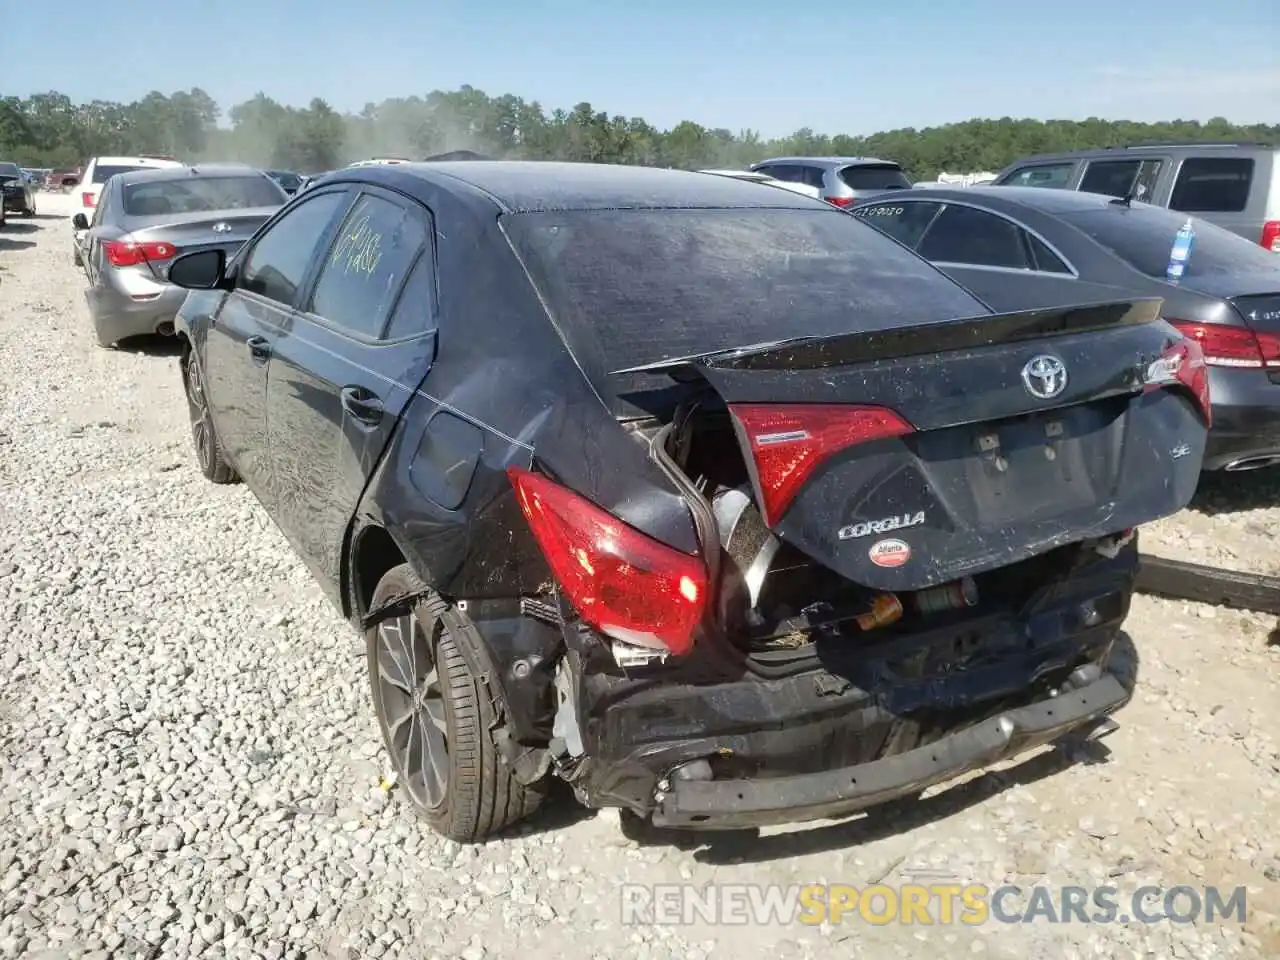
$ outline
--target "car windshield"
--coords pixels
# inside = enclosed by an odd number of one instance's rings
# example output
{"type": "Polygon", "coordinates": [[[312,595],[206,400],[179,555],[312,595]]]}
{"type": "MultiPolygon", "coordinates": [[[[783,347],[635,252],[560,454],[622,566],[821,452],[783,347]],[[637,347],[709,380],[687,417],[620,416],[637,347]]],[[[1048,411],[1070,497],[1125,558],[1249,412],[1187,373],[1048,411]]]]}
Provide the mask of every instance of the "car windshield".
{"type": "Polygon", "coordinates": [[[857,219],[834,210],[770,209],[627,209],[526,213],[504,216],[505,231],[579,360],[595,374],[684,356],[802,336],[822,336],[988,314],[989,310],[920,258],[857,219]]]}
{"type": "Polygon", "coordinates": [[[182,179],[151,181],[126,185],[123,190],[123,207],[127,216],[148,216],[278,206],[284,202],[281,188],[266,176],[253,175],[221,177],[186,177],[182,179]]]}
{"type": "MultiPolygon", "coordinates": [[[[1062,219],[1080,229],[1145,275],[1155,278],[1165,277],[1175,237],[1188,218],[1187,214],[1139,203],[1129,207],[1117,205],[1080,211],[1058,213],[1062,219]]],[[[1195,233],[1194,245],[1184,273],[1186,279],[1280,272],[1280,257],[1256,243],[1199,218],[1191,217],[1195,233]]]]}

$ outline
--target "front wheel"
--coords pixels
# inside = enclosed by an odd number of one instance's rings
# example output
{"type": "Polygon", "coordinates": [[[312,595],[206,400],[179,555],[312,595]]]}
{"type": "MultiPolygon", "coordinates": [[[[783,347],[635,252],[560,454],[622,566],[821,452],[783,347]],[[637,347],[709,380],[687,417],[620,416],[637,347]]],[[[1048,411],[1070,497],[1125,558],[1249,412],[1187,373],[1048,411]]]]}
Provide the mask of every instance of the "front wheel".
{"type": "MultiPolygon", "coordinates": [[[[366,632],[368,666],[378,725],[399,782],[415,812],[437,832],[460,843],[478,842],[535,812],[545,793],[545,783],[522,786],[499,758],[490,735],[495,719],[490,701],[459,650],[459,641],[442,617],[447,608],[442,600],[434,598],[420,602],[414,612],[378,623],[366,632]]],[[[389,571],[376,586],[371,609],[376,609],[393,596],[420,591],[423,585],[406,563],[389,571]]]]}
{"type": "Polygon", "coordinates": [[[195,352],[191,350],[183,363],[183,379],[189,410],[194,448],[202,474],[213,483],[226,484],[235,482],[239,478],[226,459],[211,418],[203,383],[203,374],[195,352]]]}

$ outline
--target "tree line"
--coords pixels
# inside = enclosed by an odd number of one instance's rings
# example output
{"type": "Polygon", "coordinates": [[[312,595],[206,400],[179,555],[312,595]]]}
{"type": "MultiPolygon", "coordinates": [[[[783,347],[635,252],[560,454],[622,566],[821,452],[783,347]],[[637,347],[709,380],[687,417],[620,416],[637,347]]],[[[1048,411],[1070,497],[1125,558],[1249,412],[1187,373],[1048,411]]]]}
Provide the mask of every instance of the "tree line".
{"type": "Polygon", "coordinates": [[[932,180],[941,172],[996,171],[1024,154],[1159,141],[1280,141],[1280,125],[1236,125],[1222,119],[1144,123],[1102,120],[979,119],[920,129],[907,127],[864,136],[819,133],[805,127],[784,138],[766,139],[756,131],[712,128],[685,120],[664,131],[641,118],[611,114],[583,101],[569,110],[551,109],[511,94],[491,96],[470,86],[367,104],[359,113],[341,113],[319,97],[304,107],[284,105],[263,93],[223,111],[210,95],[200,88],[166,94],[156,91],[128,104],[101,100],[78,104],[59,92],[0,97],[0,159],[34,167],[72,168],[97,155],[163,154],[189,161],[236,160],[263,167],[318,173],[357,159],[388,155],[416,159],[463,148],[502,158],[575,160],[691,168],[740,167],[774,155],[863,155],[895,160],[916,180],[932,180]]]}

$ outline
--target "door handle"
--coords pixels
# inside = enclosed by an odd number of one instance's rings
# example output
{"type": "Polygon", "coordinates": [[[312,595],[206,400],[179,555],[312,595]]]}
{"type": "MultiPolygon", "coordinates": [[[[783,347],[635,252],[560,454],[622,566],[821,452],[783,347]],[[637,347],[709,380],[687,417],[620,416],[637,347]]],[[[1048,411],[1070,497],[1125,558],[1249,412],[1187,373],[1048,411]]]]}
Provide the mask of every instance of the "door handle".
{"type": "Polygon", "coordinates": [[[271,346],[269,341],[264,337],[255,335],[250,337],[246,340],[246,345],[255,361],[264,362],[270,358],[271,354],[271,346]]]}
{"type": "Polygon", "coordinates": [[[341,403],[344,410],[354,418],[365,424],[374,425],[380,422],[384,412],[384,408],[379,398],[364,388],[349,385],[341,390],[341,403]]]}

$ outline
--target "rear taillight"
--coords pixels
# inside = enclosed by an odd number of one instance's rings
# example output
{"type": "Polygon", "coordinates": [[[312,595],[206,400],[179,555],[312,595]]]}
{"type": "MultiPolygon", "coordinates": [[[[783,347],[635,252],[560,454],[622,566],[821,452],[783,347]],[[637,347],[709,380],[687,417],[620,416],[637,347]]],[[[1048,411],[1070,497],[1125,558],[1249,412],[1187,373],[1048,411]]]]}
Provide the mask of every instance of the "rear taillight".
{"type": "Polygon", "coordinates": [[[1260,245],[1274,253],[1280,254],[1280,221],[1266,221],[1264,223],[1260,240],[1260,245]]]}
{"type": "Polygon", "coordinates": [[[1185,336],[1199,343],[1204,353],[1205,362],[1210,366],[1241,368],[1263,368],[1280,369],[1280,336],[1273,333],[1257,332],[1248,328],[1215,324],[1202,324],[1173,320],[1172,324],[1185,336]]]}
{"type": "Polygon", "coordinates": [[[854,202],[854,197],[832,196],[823,198],[829,203],[835,206],[843,208],[851,206],[854,202]]]}
{"type": "Polygon", "coordinates": [[[732,404],[730,410],[746,437],[753,457],[762,500],[762,512],[765,523],[771,527],[779,520],[799,490],[823,461],[841,450],[864,442],[901,436],[913,432],[913,427],[893,411],[883,407],[824,404],[807,405],[797,404],[766,405],[732,404]]]}
{"type": "MultiPolygon", "coordinates": [[[[1177,384],[1182,386],[1191,394],[1207,426],[1212,424],[1210,388],[1206,357],[1200,340],[1183,331],[1185,336],[1166,348],[1159,359],[1148,365],[1145,377],[1146,389],[1150,391],[1177,384]]],[[[1181,331],[1183,325],[1174,323],[1181,331]]]]}
{"type": "Polygon", "coordinates": [[[172,244],[160,241],[136,243],[116,240],[103,242],[103,250],[108,260],[113,266],[120,267],[134,266],[149,262],[161,262],[174,258],[178,249],[172,244]]]}
{"type": "Polygon", "coordinates": [[[646,536],[574,493],[539,474],[512,467],[508,471],[517,499],[537,542],[562,590],[584,621],[609,636],[631,644],[682,654],[690,652],[705,606],[709,579],[701,557],[688,555],[646,536]]]}
{"type": "Polygon", "coordinates": [[[96,201],[95,195],[91,192],[82,192],[82,204],[84,207],[91,208],[95,206],[96,201]]]}

